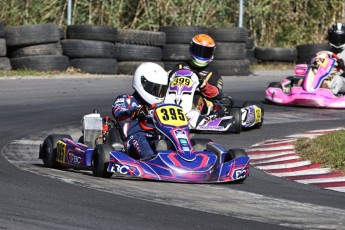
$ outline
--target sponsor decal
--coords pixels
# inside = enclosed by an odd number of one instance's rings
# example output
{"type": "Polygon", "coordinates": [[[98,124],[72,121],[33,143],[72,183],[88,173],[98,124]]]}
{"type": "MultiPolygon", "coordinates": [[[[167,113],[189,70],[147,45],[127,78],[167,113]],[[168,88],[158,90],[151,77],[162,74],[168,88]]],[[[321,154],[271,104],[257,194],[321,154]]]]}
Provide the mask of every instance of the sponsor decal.
{"type": "Polygon", "coordinates": [[[186,152],[190,151],[190,148],[189,147],[183,147],[183,149],[182,147],[183,151],[188,151],[186,152]]]}
{"type": "Polygon", "coordinates": [[[122,103],[126,100],[124,98],[120,98],[116,100],[115,103],[122,103]]]}
{"type": "Polygon", "coordinates": [[[198,129],[203,130],[225,130],[224,127],[218,126],[199,126],[198,129]]]}
{"type": "Polygon", "coordinates": [[[113,164],[111,168],[111,172],[115,172],[117,173],[124,174],[122,175],[128,174],[129,168],[127,165],[113,164]]]}
{"type": "Polygon", "coordinates": [[[180,141],[179,142],[182,144],[187,144],[188,142],[186,139],[182,138],[178,140],[180,141]]]}
{"type": "Polygon", "coordinates": [[[247,173],[246,169],[238,169],[234,171],[233,176],[234,179],[241,179],[246,177],[246,173],[247,173]]]}
{"type": "Polygon", "coordinates": [[[82,162],[82,158],[80,156],[76,155],[72,152],[69,152],[68,155],[69,162],[72,164],[81,164],[82,162]]]}

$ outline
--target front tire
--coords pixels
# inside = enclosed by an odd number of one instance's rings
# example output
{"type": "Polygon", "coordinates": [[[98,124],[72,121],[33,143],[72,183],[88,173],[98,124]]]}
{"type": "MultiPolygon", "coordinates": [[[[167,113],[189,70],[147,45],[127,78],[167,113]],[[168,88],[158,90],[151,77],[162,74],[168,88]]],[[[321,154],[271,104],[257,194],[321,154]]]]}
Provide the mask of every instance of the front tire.
{"type": "Polygon", "coordinates": [[[57,152],[56,148],[57,146],[57,142],[62,139],[65,138],[72,139],[70,135],[60,134],[53,134],[51,135],[50,135],[44,140],[43,145],[41,150],[42,152],[42,159],[45,166],[49,168],[58,168],[59,164],[56,160],[57,152]]]}
{"type": "MultiPolygon", "coordinates": [[[[241,133],[242,129],[242,113],[240,108],[230,108],[229,113],[229,115],[234,117],[234,124],[233,122],[234,129],[234,133],[238,134],[241,133]]],[[[230,127],[231,129],[231,126],[230,127]]]]}
{"type": "Polygon", "coordinates": [[[278,88],[282,89],[282,86],[280,82],[273,82],[269,83],[269,84],[267,88],[278,88]]]}
{"type": "MultiPolygon", "coordinates": [[[[236,159],[236,158],[246,156],[244,157],[248,157],[248,156],[244,149],[236,148],[232,148],[234,149],[229,149],[225,157],[224,163],[225,162],[236,159]]],[[[234,182],[241,183],[245,180],[246,180],[246,177],[239,179],[234,182]]]]}
{"type": "Polygon", "coordinates": [[[109,164],[110,158],[110,152],[114,150],[111,145],[107,144],[101,144],[96,146],[93,152],[91,166],[93,175],[97,177],[110,178],[113,174],[112,172],[108,172],[107,169],[109,164]]]}

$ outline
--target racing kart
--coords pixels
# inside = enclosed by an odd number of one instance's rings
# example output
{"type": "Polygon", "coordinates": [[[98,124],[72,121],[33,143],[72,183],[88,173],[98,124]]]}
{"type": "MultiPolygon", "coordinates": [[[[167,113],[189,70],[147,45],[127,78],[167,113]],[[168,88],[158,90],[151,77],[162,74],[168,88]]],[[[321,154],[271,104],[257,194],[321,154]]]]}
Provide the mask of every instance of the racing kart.
{"type": "Polygon", "coordinates": [[[45,166],[55,168],[70,168],[91,170],[94,176],[99,177],[110,178],[114,173],[122,176],[125,175],[145,179],[161,181],[199,183],[217,183],[234,181],[237,182],[243,182],[249,175],[249,158],[243,149],[235,148],[227,150],[221,145],[205,138],[190,138],[190,134],[188,126],[188,122],[182,107],[174,104],[161,104],[153,109],[152,115],[150,120],[154,125],[154,130],[157,140],[166,141],[168,148],[162,150],[157,146],[153,145],[153,149],[156,154],[153,158],[143,161],[131,157],[125,151],[122,137],[115,122],[103,122],[99,114],[91,114],[84,116],[83,129],[83,134],[78,141],[74,141],[70,135],[60,134],[52,134],[45,138],[44,142],[40,145],[39,158],[42,159],[45,166]]]}
{"type": "Polygon", "coordinates": [[[342,94],[338,95],[334,95],[330,89],[322,87],[323,82],[332,79],[335,74],[339,74],[334,66],[338,58],[337,54],[327,51],[321,51],[316,54],[316,57],[312,59],[312,64],[309,65],[303,64],[296,65],[294,71],[294,76],[287,77],[281,82],[271,82],[266,89],[265,98],[268,101],[276,104],[285,105],[291,105],[311,107],[330,108],[345,108],[345,96],[342,94]]]}
{"type": "Polygon", "coordinates": [[[92,171],[95,176],[104,177],[111,177],[114,173],[151,180],[177,182],[200,183],[216,183],[233,181],[242,182],[249,176],[249,158],[244,150],[236,148],[227,150],[221,145],[216,143],[209,139],[201,138],[197,138],[191,139],[188,124],[187,118],[181,106],[174,104],[162,104],[155,107],[152,114],[151,121],[154,125],[153,131],[156,132],[157,139],[166,141],[168,149],[155,149],[156,155],[152,158],[148,160],[142,161],[135,159],[123,151],[114,151],[106,144],[96,146],[92,158],[92,171]]]}
{"type": "Polygon", "coordinates": [[[190,130],[196,132],[230,132],[239,133],[244,129],[261,128],[263,121],[264,110],[261,102],[245,102],[241,108],[235,107],[233,99],[229,96],[224,96],[219,100],[212,100],[213,106],[213,111],[206,114],[201,114],[199,110],[193,108],[193,97],[198,89],[199,81],[198,76],[193,71],[186,69],[182,69],[176,71],[171,78],[164,101],[164,103],[172,103],[181,105],[186,113],[189,123],[190,130]]]}

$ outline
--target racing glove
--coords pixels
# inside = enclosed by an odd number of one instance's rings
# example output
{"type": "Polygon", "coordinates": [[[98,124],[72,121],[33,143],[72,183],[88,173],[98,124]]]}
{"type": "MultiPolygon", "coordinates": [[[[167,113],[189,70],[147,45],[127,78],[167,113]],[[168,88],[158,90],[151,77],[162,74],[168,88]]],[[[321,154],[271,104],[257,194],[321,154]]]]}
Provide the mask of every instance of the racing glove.
{"type": "Polygon", "coordinates": [[[202,89],[205,87],[207,82],[203,79],[199,79],[199,88],[202,89]]]}
{"type": "Polygon", "coordinates": [[[144,120],[146,115],[148,114],[148,107],[146,106],[141,106],[137,108],[132,110],[130,113],[130,119],[133,120],[137,119],[138,117],[140,120],[144,120]]]}
{"type": "Polygon", "coordinates": [[[345,71],[345,64],[343,59],[338,59],[337,62],[338,66],[341,70],[345,71]]]}

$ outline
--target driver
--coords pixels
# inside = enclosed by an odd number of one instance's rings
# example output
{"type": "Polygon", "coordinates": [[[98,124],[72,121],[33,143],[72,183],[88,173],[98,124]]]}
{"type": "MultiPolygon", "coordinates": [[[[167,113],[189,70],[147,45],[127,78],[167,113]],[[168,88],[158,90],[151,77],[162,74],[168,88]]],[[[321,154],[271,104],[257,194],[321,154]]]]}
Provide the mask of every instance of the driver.
{"type": "MultiPolygon", "coordinates": [[[[328,30],[327,38],[329,42],[330,47],[330,51],[338,55],[338,59],[334,70],[336,74],[333,74],[331,79],[327,79],[322,82],[321,88],[325,88],[330,89],[333,94],[337,95],[341,93],[345,93],[345,66],[344,62],[345,56],[345,25],[341,23],[336,23],[331,26],[328,30]]],[[[285,79],[282,83],[282,88],[285,93],[290,93],[291,83],[290,79],[285,79]]],[[[297,86],[302,86],[303,82],[303,79],[299,79],[297,86]]],[[[312,63],[313,61],[316,59],[312,59],[312,63]]]]}
{"type": "Polygon", "coordinates": [[[222,95],[223,81],[217,70],[210,65],[213,59],[216,46],[213,38],[206,34],[196,34],[192,39],[189,50],[191,58],[189,61],[185,62],[179,63],[170,71],[169,75],[169,79],[177,70],[182,69],[189,69],[196,73],[198,77],[200,82],[199,87],[200,91],[196,92],[193,99],[193,103],[196,109],[200,110],[202,114],[210,114],[213,108],[213,104],[210,100],[220,98],[222,95]]]}
{"type": "Polygon", "coordinates": [[[341,23],[336,23],[331,26],[328,31],[328,39],[330,46],[331,46],[330,51],[338,55],[339,59],[338,58],[336,68],[339,72],[339,74],[336,74],[331,80],[327,81],[324,82],[325,87],[330,89],[334,95],[345,92],[345,66],[344,62],[345,56],[345,25],[341,23]]]}
{"type": "MultiPolygon", "coordinates": [[[[134,91],[133,95],[124,94],[117,97],[112,106],[112,112],[113,116],[119,125],[120,130],[125,137],[124,144],[128,154],[134,159],[147,160],[152,158],[155,154],[152,148],[151,143],[155,138],[152,131],[147,129],[147,126],[143,126],[141,122],[145,119],[148,114],[148,108],[154,104],[161,103],[163,100],[166,93],[168,82],[167,72],[163,68],[157,64],[149,62],[147,62],[140,65],[136,70],[133,77],[132,84],[134,91]]],[[[166,146],[160,146],[160,149],[166,149],[166,146]]],[[[163,141],[157,145],[167,144],[163,141]]]]}

